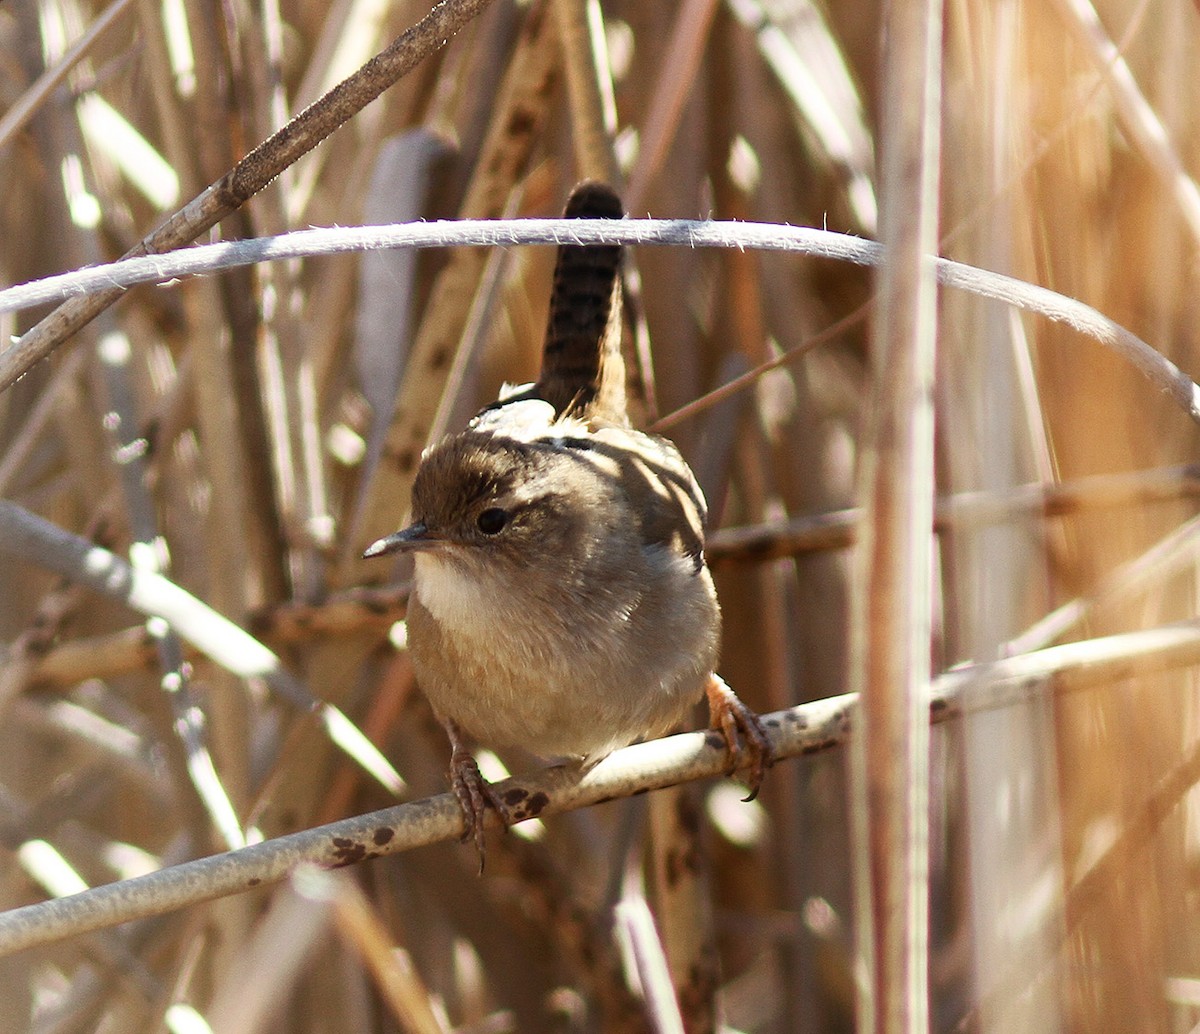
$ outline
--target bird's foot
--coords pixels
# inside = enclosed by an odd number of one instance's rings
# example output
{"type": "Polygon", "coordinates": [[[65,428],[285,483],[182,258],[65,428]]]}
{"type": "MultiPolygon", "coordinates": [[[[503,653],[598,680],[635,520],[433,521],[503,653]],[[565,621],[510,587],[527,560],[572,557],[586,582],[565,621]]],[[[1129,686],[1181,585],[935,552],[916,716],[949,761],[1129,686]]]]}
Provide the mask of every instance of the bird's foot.
{"type": "Polygon", "coordinates": [[[727,774],[731,775],[739,768],[745,766],[748,770],[749,795],[743,800],[751,801],[757,796],[766,770],[775,762],[770,742],[759,716],[744,704],[720,676],[714,673],[709,676],[706,688],[710,717],[710,727],[720,733],[725,743],[728,760],[727,774]]]}
{"type": "Polygon", "coordinates": [[[507,805],[483,776],[473,755],[461,744],[453,743],[449,774],[452,790],[457,799],[463,814],[465,828],[459,841],[464,842],[473,839],[479,859],[479,875],[483,874],[485,858],[485,823],[486,809],[490,805],[497,814],[503,827],[507,829],[512,820],[507,805]]]}

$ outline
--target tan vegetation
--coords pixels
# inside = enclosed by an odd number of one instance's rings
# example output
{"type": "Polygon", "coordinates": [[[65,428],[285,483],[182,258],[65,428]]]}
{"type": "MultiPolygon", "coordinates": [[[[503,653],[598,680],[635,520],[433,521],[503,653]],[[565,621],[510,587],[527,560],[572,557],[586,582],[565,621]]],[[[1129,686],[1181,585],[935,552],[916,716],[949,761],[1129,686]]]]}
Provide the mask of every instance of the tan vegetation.
{"type": "MultiPolygon", "coordinates": [[[[755,803],[743,804],[696,738],[615,757],[610,782],[580,789],[568,772],[531,776],[555,815],[491,836],[483,879],[444,792],[448,749],[413,681],[402,640],[406,572],[360,561],[363,546],[400,525],[420,448],[536,369],[554,250],[535,245],[377,250],[264,263],[0,314],[0,909],[8,910],[267,840],[259,855],[230,855],[220,892],[198,890],[212,868],[179,869],[170,900],[134,890],[124,926],[101,919],[0,959],[0,1031],[570,1031],[663,1029],[839,1033],[889,984],[855,987],[857,924],[887,910],[855,895],[877,864],[851,819],[869,798],[845,751],[847,699],[793,711],[777,732],[786,748],[755,803]],[[394,806],[418,801],[389,825],[356,819],[307,853],[275,839],[394,806]],[[335,873],[308,867],[275,884],[300,858],[357,863],[335,873]],[[574,807],[683,780],[651,795],[574,807]]],[[[10,0],[0,7],[0,288],[119,258],[122,254],[326,226],[555,215],[580,177],[619,181],[632,217],[784,222],[878,239],[901,197],[937,202],[940,254],[1084,301],[1195,376],[1200,222],[1200,13],[1177,0],[945,0],[937,196],[897,165],[881,115],[916,102],[880,55],[889,4],[795,0],[447,0],[427,22],[429,3],[10,0]]],[[[1045,319],[953,286],[939,290],[933,440],[910,494],[935,506],[932,604],[885,630],[851,602],[875,582],[860,531],[889,510],[859,482],[888,384],[870,321],[884,303],[869,268],[810,254],[676,246],[632,250],[628,340],[643,421],[675,437],[709,494],[712,560],[725,617],[722,675],[763,714],[860,690],[868,651],[932,622],[928,966],[930,1030],[1192,1031],[1200,1022],[1196,686],[1196,402],[1185,377],[1131,356],[1111,327],[1045,319]],[[681,409],[768,362],[737,391],[681,409]]]]}

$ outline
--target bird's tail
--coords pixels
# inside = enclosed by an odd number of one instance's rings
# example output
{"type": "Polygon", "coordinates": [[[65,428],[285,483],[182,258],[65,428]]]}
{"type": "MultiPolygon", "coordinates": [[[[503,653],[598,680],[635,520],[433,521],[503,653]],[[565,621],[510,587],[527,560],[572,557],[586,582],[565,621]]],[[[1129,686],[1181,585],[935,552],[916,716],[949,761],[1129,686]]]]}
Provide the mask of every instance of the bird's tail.
{"type": "MultiPolygon", "coordinates": [[[[619,245],[589,246],[566,244],[559,247],[553,282],[541,372],[534,393],[554,406],[557,415],[568,413],[585,418],[596,417],[619,423],[626,423],[625,373],[621,350],[621,291],[620,268],[623,247],[619,245]]],[[[566,218],[622,218],[625,213],[620,198],[609,185],[587,180],[574,187],[563,213],[566,218]]]]}

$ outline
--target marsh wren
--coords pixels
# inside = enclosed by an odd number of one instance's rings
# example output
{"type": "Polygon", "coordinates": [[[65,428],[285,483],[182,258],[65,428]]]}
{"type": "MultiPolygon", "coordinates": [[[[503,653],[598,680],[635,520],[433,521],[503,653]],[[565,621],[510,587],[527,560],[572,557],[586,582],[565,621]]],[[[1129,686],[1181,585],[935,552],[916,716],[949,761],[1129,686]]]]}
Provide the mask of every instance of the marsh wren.
{"type": "MultiPolygon", "coordinates": [[[[674,728],[705,691],[712,724],[724,736],[731,773],[743,760],[748,766],[751,799],[772,759],[768,741],[758,719],[714,673],[720,638],[720,610],[702,547],[707,505],[693,474],[672,441],[631,428],[627,415],[624,365],[621,354],[621,246],[562,245],[558,251],[541,372],[537,383],[505,391],[461,432],[430,446],[421,460],[412,491],[413,524],[370,545],[365,558],[406,551],[415,553],[414,589],[408,607],[409,647],[418,682],[452,741],[451,782],[483,862],[483,810],[490,803],[507,824],[507,809],[479,772],[465,737],[490,745],[521,747],[543,758],[571,758],[592,765],[617,748],[674,728]]],[[[612,188],[591,181],[577,186],[566,205],[565,217],[622,218],[624,209],[612,188]]]]}

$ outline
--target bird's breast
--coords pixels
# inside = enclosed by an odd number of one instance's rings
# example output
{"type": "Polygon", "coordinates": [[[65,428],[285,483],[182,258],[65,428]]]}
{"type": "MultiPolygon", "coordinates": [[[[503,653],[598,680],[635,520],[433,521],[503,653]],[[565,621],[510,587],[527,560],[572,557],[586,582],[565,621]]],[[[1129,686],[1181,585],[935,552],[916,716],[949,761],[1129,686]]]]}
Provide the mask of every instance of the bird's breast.
{"type": "Polygon", "coordinates": [[[469,638],[487,638],[494,635],[498,627],[502,627],[505,617],[500,601],[488,598],[478,580],[453,562],[435,556],[420,554],[415,557],[416,584],[421,603],[442,628],[454,634],[469,638]]]}
{"type": "Polygon", "coordinates": [[[453,719],[483,743],[519,746],[541,756],[598,757],[641,736],[661,733],[680,720],[700,693],[703,679],[715,661],[718,618],[710,582],[678,568],[681,581],[661,594],[638,591],[594,599],[580,614],[538,592],[532,571],[522,579],[505,579],[503,587],[440,556],[417,556],[416,607],[410,607],[410,646],[421,687],[439,713],[453,719]]]}

